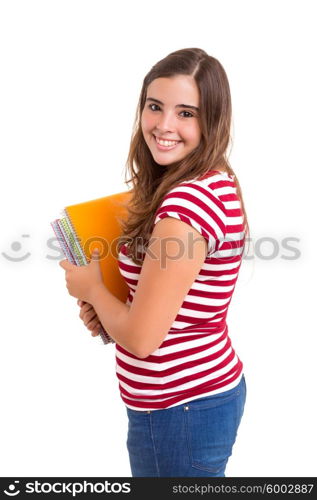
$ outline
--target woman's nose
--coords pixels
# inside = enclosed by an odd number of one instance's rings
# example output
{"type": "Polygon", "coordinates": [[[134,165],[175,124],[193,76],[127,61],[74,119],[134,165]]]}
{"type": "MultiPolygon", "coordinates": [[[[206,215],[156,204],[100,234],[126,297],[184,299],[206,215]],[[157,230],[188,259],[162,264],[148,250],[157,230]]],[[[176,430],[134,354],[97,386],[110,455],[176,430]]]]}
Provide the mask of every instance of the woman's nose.
{"type": "Polygon", "coordinates": [[[161,132],[171,131],[175,129],[175,117],[170,113],[161,113],[158,119],[156,126],[157,130],[161,132]]]}

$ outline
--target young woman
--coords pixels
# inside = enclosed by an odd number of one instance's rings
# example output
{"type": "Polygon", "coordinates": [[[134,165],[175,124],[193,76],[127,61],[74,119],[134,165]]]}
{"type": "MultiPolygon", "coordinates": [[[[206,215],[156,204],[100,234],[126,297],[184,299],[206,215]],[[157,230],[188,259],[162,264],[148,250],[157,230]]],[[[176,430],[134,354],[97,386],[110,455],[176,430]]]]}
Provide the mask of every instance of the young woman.
{"type": "Polygon", "coordinates": [[[220,62],[201,49],[191,48],[173,52],[153,66],[144,79],[127,163],[132,183],[132,197],[119,246],[118,264],[130,290],[126,305],[115,298],[103,284],[97,255],[93,256],[89,265],[79,269],[65,260],[60,263],[65,270],[68,290],[81,307],[80,317],[95,337],[101,324],[116,343],[116,370],[122,400],[126,407],[128,419],[127,447],[133,476],[163,476],[168,477],[223,476],[236,439],[246,400],[246,386],[242,363],[234,349],[228,333],[226,318],[242,261],[245,240],[249,229],[239,182],[229,164],[226,154],[230,138],[231,116],[231,100],[228,79],[220,62]]]}

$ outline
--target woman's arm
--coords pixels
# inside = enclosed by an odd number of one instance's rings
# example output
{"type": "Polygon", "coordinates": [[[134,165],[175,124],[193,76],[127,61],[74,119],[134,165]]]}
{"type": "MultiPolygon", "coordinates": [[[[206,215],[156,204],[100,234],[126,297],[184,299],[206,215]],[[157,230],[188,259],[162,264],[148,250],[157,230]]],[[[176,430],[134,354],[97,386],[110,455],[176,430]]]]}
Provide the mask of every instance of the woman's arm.
{"type": "Polygon", "coordinates": [[[124,304],[107,290],[104,286],[97,287],[92,294],[91,302],[104,328],[115,341],[125,349],[140,358],[146,358],[161,345],[177,315],[180,308],[192,284],[196,278],[205,260],[207,252],[207,242],[201,234],[188,224],[175,218],[166,217],[155,225],[144,260],[135,294],[131,306],[124,304]]]}

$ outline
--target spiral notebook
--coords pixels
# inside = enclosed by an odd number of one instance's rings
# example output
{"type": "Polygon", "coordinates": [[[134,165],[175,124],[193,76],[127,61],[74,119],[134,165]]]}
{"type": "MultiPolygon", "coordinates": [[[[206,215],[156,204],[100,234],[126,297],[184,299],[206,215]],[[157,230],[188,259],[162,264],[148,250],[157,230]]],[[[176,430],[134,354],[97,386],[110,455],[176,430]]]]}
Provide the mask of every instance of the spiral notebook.
{"type": "MultiPolygon", "coordinates": [[[[127,206],[131,193],[127,191],[68,206],[61,212],[61,217],[52,221],[51,225],[66,259],[75,265],[87,265],[91,258],[91,254],[94,248],[99,248],[101,270],[104,282],[108,289],[122,302],[126,303],[129,291],[127,284],[120,273],[117,260],[118,256],[117,241],[121,233],[121,222],[127,214],[127,206]]],[[[102,326],[99,332],[104,344],[115,342],[102,326]]]]}

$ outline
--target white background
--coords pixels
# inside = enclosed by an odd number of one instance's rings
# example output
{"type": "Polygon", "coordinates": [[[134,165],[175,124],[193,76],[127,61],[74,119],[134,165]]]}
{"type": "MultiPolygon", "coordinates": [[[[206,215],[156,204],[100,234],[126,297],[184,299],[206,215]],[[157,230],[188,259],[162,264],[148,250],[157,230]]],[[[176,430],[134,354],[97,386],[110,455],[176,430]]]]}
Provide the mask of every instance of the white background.
{"type": "Polygon", "coordinates": [[[115,370],[114,346],[104,346],[100,339],[93,339],[79,318],[76,300],[67,293],[63,271],[58,265],[61,254],[47,245],[53,234],[50,224],[65,206],[125,190],[124,171],[135,112],[143,78],[153,65],[172,51],[188,47],[200,47],[221,61],[230,81],[233,106],[233,145],[230,160],[241,184],[250,223],[252,243],[249,254],[255,258],[244,261],[228,315],[229,332],[234,348],[243,362],[247,386],[247,401],[237,440],[226,471],[226,476],[316,476],[316,361],[315,280],[316,219],[312,204],[316,188],[315,123],[316,117],[315,18],[313,14],[314,1],[179,0],[154,2],[45,0],[39,1],[0,1],[0,98],[1,228],[0,257],[1,287],[1,429],[1,476],[130,476],[126,446],[127,416],[119,394],[115,370]],[[288,244],[297,251],[286,248],[285,238],[297,238],[288,244]]]}

